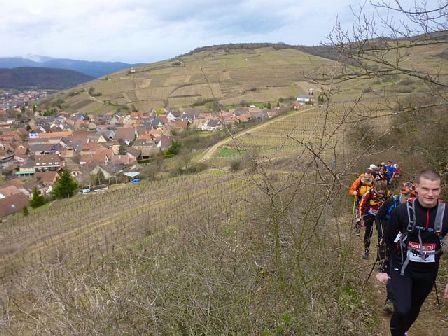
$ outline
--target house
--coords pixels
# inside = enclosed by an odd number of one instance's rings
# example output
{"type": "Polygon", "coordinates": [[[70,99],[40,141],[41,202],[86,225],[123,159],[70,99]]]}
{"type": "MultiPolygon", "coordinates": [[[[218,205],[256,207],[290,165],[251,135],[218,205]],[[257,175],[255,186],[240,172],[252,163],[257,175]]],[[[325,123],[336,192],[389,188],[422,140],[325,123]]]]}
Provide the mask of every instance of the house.
{"type": "Polygon", "coordinates": [[[67,138],[73,142],[84,144],[89,142],[89,135],[91,135],[93,133],[88,131],[83,130],[79,130],[73,133],[68,137],[67,138]]]}
{"type": "Polygon", "coordinates": [[[0,188],[0,199],[2,199],[12,195],[20,192],[17,186],[11,185],[9,186],[7,186],[0,188]]]}
{"type": "Polygon", "coordinates": [[[127,151],[126,155],[130,157],[133,161],[134,162],[141,158],[141,150],[137,150],[139,149],[133,147],[129,147],[128,149],[127,147],[127,151]]]}
{"type": "Polygon", "coordinates": [[[136,141],[140,140],[144,140],[148,141],[158,139],[162,136],[162,130],[160,129],[153,129],[147,130],[149,129],[145,129],[140,132],[139,133],[136,141]]]}
{"type": "Polygon", "coordinates": [[[59,143],[55,144],[49,143],[43,144],[37,143],[33,143],[29,145],[29,148],[30,154],[34,155],[49,154],[55,154],[59,155],[61,151],[63,148],[61,144],[59,143]]]}
{"type": "Polygon", "coordinates": [[[69,158],[73,158],[75,154],[75,152],[74,148],[66,147],[68,148],[63,148],[60,153],[60,156],[65,159],[69,158]]]}
{"type": "Polygon", "coordinates": [[[194,121],[195,119],[200,118],[201,114],[201,111],[197,109],[191,108],[187,108],[182,112],[181,117],[180,115],[181,120],[189,121],[190,123],[194,121]]]}
{"type": "Polygon", "coordinates": [[[59,143],[60,138],[69,137],[73,134],[73,131],[69,130],[65,131],[63,131],[47,133],[39,133],[37,138],[42,139],[57,139],[59,143]]]}
{"type": "Polygon", "coordinates": [[[55,171],[44,171],[42,172],[36,172],[35,176],[40,184],[47,187],[49,186],[53,186],[55,184],[59,177],[59,174],[55,171]]]}
{"type": "Polygon", "coordinates": [[[76,177],[80,175],[81,173],[81,165],[78,163],[77,163],[70,158],[65,161],[65,168],[70,172],[72,176],[76,177]]]}
{"type": "Polygon", "coordinates": [[[157,148],[158,148],[162,151],[164,151],[168,149],[171,146],[172,142],[172,138],[168,136],[164,135],[162,136],[161,136],[160,140],[157,144],[157,148]]]}
{"type": "Polygon", "coordinates": [[[130,115],[131,118],[135,120],[138,120],[142,118],[143,116],[143,112],[139,112],[135,111],[136,112],[131,112],[130,115]]]}
{"type": "Polygon", "coordinates": [[[19,176],[27,176],[34,175],[35,171],[35,163],[33,160],[29,159],[27,159],[24,163],[20,164],[18,171],[15,174],[19,176]]]}
{"type": "Polygon", "coordinates": [[[204,124],[199,128],[202,130],[213,131],[217,129],[221,129],[222,128],[222,124],[220,120],[214,119],[209,119],[211,120],[207,120],[205,124],[204,124]]]}
{"type": "Polygon", "coordinates": [[[167,120],[168,122],[172,122],[176,120],[180,119],[181,115],[179,112],[177,112],[169,111],[166,115],[167,120]]]}
{"type": "Polygon", "coordinates": [[[139,151],[140,151],[140,159],[143,160],[148,159],[153,156],[159,153],[160,149],[157,147],[157,143],[151,140],[147,141],[143,140],[136,140],[131,148],[133,148],[139,151]]]}
{"type": "Polygon", "coordinates": [[[313,102],[313,98],[310,96],[299,96],[296,98],[297,102],[304,104],[302,105],[306,104],[309,104],[313,102]]]}
{"type": "Polygon", "coordinates": [[[185,120],[176,120],[174,121],[167,124],[167,125],[169,129],[180,130],[186,130],[188,127],[190,123],[189,121],[185,120]]]}
{"type": "Polygon", "coordinates": [[[115,132],[114,130],[106,129],[100,132],[101,137],[98,139],[98,143],[104,143],[113,140],[115,136],[115,132]]]}
{"type": "Polygon", "coordinates": [[[150,120],[150,125],[151,127],[156,129],[158,128],[162,128],[164,124],[160,118],[159,117],[155,117],[150,120]]]}
{"type": "Polygon", "coordinates": [[[136,137],[136,133],[134,128],[126,127],[118,127],[115,133],[115,137],[114,139],[119,141],[120,140],[124,141],[128,146],[132,141],[134,141],[136,137]]]}
{"type": "Polygon", "coordinates": [[[123,155],[115,155],[113,156],[112,157],[111,161],[113,164],[130,165],[135,164],[137,160],[133,156],[123,155]]]}
{"type": "Polygon", "coordinates": [[[60,155],[52,154],[45,154],[43,155],[35,155],[34,160],[35,158],[35,162],[34,167],[36,172],[40,171],[53,170],[58,170],[63,167],[63,162],[59,156],[60,155]]]}
{"type": "Polygon", "coordinates": [[[21,193],[17,193],[9,196],[0,200],[0,218],[3,218],[11,214],[22,211],[24,208],[28,206],[29,200],[27,196],[25,194],[21,193]]]}
{"type": "Polygon", "coordinates": [[[261,112],[254,113],[252,119],[259,121],[263,121],[269,119],[269,113],[268,115],[267,111],[259,111],[261,112]]]}
{"type": "Polygon", "coordinates": [[[107,148],[101,147],[100,147],[94,152],[96,153],[85,154],[81,154],[80,159],[80,164],[81,166],[87,164],[102,164],[106,165],[110,162],[113,155],[113,154],[112,150],[107,148]]]}
{"type": "Polygon", "coordinates": [[[94,168],[90,170],[89,175],[92,176],[96,176],[101,172],[105,179],[109,180],[116,175],[119,171],[120,170],[118,166],[112,166],[114,165],[106,166],[97,164],[94,168]]]}

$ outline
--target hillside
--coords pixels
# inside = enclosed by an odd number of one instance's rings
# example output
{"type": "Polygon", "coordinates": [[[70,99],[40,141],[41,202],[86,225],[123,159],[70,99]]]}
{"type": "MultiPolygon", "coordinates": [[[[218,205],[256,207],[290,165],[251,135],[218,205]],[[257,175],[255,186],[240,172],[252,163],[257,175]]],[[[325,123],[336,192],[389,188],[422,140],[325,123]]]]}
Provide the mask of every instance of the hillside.
{"type": "MultiPolygon", "coordinates": [[[[387,333],[387,319],[381,311],[384,288],[366,280],[375,260],[361,260],[362,241],[352,230],[352,199],[346,196],[347,187],[368,164],[391,159],[403,165],[403,180],[408,179],[425,164],[426,149],[437,145],[446,159],[445,129],[436,128],[445,120],[446,108],[432,111],[430,106],[446,95],[446,88],[435,91],[439,97],[428,96],[431,85],[396,72],[376,77],[352,77],[352,68],[293,49],[262,45],[255,48],[220,48],[199,50],[177,58],[120,72],[61,93],[54,98],[65,98],[64,108],[68,111],[96,112],[134,106],[140,109],[162,106],[199,106],[212,98],[228,106],[242,101],[277,101],[281,98],[305,93],[310,86],[320,88],[309,76],[317,76],[324,82],[335,73],[343,79],[338,85],[323,84],[333,96],[322,104],[290,112],[229,137],[208,150],[187,153],[210,167],[197,175],[169,176],[170,166],[190,164],[188,156],[179,155],[163,162],[159,178],[144,180],[138,185],[118,185],[103,193],[80,195],[33,210],[26,216],[18,213],[0,224],[0,305],[0,335],[306,335],[383,335],[387,333]],[[427,147],[415,149],[415,139],[427,141],[427,147]],[[228,169],[238,160],[242,163],[240,169],[228,169]],[[90,98],[88,91],[101,94],[90,98]]],[[[447,62],[443,59],[444,45],[410,47],[402,57],[405,65],[415,70],[439,74],[440,80],[447,80],[447,62]]],[[[432,293],[411,333],[422,336],[447,334],[446,307],[434,310],[432,293]],[[439,329],[435,332],[426,328],[427,318],[439,329]]],[[[441,267],[439,289],[447,280],[446,267],[441,267]]]]}
{"type": "MultiPolygon", "coordinates": [[[[334,48],[326,47],[297,47],[280,44],[237,44],[235,45],[223,45],[199,48],[187,54],[175,58],[114,73],[73,90],[68,90],[57,95],[54,100],[60,99],[64,100],[63,108],[70,112],[79,111],[85,113],[112,112],[119,110],[128,111],[133,109],[146,110],[163,107],[178,108],[191,106],[209,109],[213,100],[224,106],[234,106],[244,102],[270,102],[276,104],[279,99],[294,97],[308,93],[309,88],[319,89],[315,83],[315,79],[331,79],[331,75],[350,68],[330,58],[338,59],[334,48]],[[88,93],[91,87],[97,95],[92,98],[88,93]]],[[[444,45],[438,45],[409,48],[401,61],[413,71],[425,71],[432,69],[442,75],[444,74],[444,45]]],[[[385,91],[399,92],[404,90],[408,93],[422,89],[418,87],[403,87],[400,76],[394,75],[377,82],[373,76],[370,80],[352,81],[341,88],[347,97],[357,96],[361,91],[385,91]]],[[[384,53],[385,57],[394,58],[394,53],[384,53]]]]}
{"type": "Polygon", "coordinates": [[[75,86],[79,84],[84,83],[93,79],[93,77],[86,75],[82,73],[70,70],[55,69],[49,68],[19,67],[20,68],[6,69],[0,69],[0,88],[13,88],[17,89],[28,88],[53,89],[64,89],[75,86]]]}
{"type": "Polygon", "coordinates": [[[246,49],[219,49],[215,51],[200,51],[173,59],[138,67],[133,71],[127,70],[112,74],[76,89],[59,94],[55,99],[62,98],[66,103],[62,106],[68,111],[81,111],[85,113],[93,113],[101,111],[114,111],[120,108],[131,110],[132,106],[141,110],[162,107],[179,107],[196,106],[201,108],[208,102],[215,100],[224,105],[238,104],[242,101],[251,102],[277,102],[280,97],[294,97],[300,94],[305,94],[309,88],[308,77],[324,68],[338,67],[336,62],[311,55],[295,49],[277,49],[271,46],[246,49]],[[93,101],[87,92],[90,87],[102,95],[93,101]]]}

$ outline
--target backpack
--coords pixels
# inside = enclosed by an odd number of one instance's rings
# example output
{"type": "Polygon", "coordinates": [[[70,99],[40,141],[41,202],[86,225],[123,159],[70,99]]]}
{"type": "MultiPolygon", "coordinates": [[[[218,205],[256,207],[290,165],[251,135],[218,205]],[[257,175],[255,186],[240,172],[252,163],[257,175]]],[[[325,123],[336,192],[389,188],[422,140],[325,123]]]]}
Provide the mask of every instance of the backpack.
{"type": "Polygon", "coordinates": [[[373,185],[369,185],[363,184],[359,186],[358,191],[359,196],[363,196],[369,192],[371,190],[372,186],[373,185]]]}
{"type": "Polygon", "coordinates": [[[445,203],[438,202],[436,217],[434,221],[434,227],[425,229],[423,226],[417,226],[415,210],[415,199],[406,201],[406,205],[408,217],[408,225],[405,233],[400,235],[398,239],[399,240],[401,249],[406,251],[406,258],[402,264],[401,275],[404,275],[405,268],[406,268],[410,261],[415,261],[418,259],[423,260],[421,262],[434,262],[436,255],[441,253],[441,249],[435,251],[435,247],[431,250],[426,250],[423,245],[420,235],[420,230],[426,230],[430,232],[434,232],[439,239],[440,245],[443,245],[440,235],[442,231],[445,208],[445,203]],[[419,244],[416,246],[412,246],[410,242],[407,241],[408,235],[415,230],[418,230],[418,234],[419,244]]]}
{"type": "Polygon", "coordinates": [[[374,177],[363,174],[360,179],[360,184],[358,187],[358,194],[359,196],[363,196],[369,192],[372,189],[373,185],[373,178],[374,177]]]}
{"type": "Polygon", "coordinates": [[[395,195],[394,197],[393,195],[393,201],[392,203],[389,207],[385,216],[385,220],[389,221],[391,217],[392,213],[395,209],[400,203],[400,195],[395,195]]]}

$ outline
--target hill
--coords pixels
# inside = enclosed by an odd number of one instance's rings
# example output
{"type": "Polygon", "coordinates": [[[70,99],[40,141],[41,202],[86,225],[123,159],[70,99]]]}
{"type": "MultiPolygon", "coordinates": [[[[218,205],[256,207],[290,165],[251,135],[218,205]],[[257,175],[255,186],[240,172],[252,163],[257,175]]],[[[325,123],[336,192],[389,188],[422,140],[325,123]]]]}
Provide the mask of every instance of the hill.
{"type": "Polygon", "coordinates": [[[62,99],[66,102],[62,107],[68,111],[81,111],[85,113],[94,113],[100,111],[114,111],[118,109],[130,109],[134,107],[140,110],[147,110],[151,108],[166,107],[174,108],[192,106],[201,108],[214,101],[224,105],[236,105],[242,102],[277,102],[280,97],[293,97],[306,93],[310,86],[309,77],[325,68],[339,67],[338,63],[331,60],[311,55],[296,49],[280,49],[272,45],[254,45],[249,48],[221,48],[200,50],[173,59],[137,67],[132,70],[121,71],[91,82],[78,89],[61,93],[54,99],[62,99]],[[93,87],[95,92],[102,95],[93,100],[87,92],[93,87]]]}
{"type": "MultiPolygon", "coordinates": [[[[281,44],[257,43],[253,44],[233,44],[202,47],[172,59],[141,66],[111,74],[103,78],[90,82],[79,89],[62,92],[54,98],[64,100],[63,108],[70,112],[80,111],[84,113],[113,112],[120,110],[128,111],[134,109],[146,111],[152,108],[166,107],[171,108],[194,107],[210,109],[214,102],[227,106],[234,106],[242,103],[261,102],[277,103],[279,99],[295,97],[307,93],[309,88],[321,89],[315,85],[315,79],[326,77],[331,80],[332,74],[342,73],[341,69],[349,70],[353,68],[350,60],[345,59],[346,64],[336,61],[339,57],[334,48],[326,46],[308,47],[300,47],[281,44]],[[92,98],[88,93],[92,87],[97,96],[92,98]]],[[[434,45],[409,48],[403,61],[406,66],[417,71],[426,71],[441,68],[445,57],[443,45],[434,45]]],[[[349,96],[351,91],[357,94],[363,90],[367,91],[402,90],[413,90],[413,88],[399,87],[400,77],[395,75],[387,78],[380,84],[367,81],[352,81],[341,89],[349,96]]],[[[393,53],[384,53],[385,57],[394,57],[393,53]]]]}
{"type": "Polygon", "coordinates": [[[96,78],[103,76],[107,74],[131,67],[135,65],[121,62],[111,62],[91,61],[67,59],[56,58],[41,56],[37,56],[32,58],[34,59],[19,57],[0,58],[0,68],[10,68],[8,69],[19,67],[42,67],[62,69],[77,71],[89,76],[96,78]]]}
{"type": "MultiPolygon", "coordinates": [[[[346,188],[356,173],[371,163],[391,159],[403,163],[403,179],[410,179],[417,167],[411,161],[418,163],[426,151],[409,146],[424,141],[445,153],[444,132],[434,129],[444,118],[446,109],[434,111],[433,119],[428,119],[428,108],[438,101],[422,101],[428,94],[428,86],[414,79],[403,82],[402,73],[389,73],[374,78],[350,78],[333,89],[336,99],[324,104],[292,112],[240,133],[219,144],[206,161],[209,165],[224,160],[248,160],[245,169],[237,173],[225,169],[209,169],[198,174],[143,181],[137,185],[115,186],[105,193],[76,196],[72,199],[57,201],[24,215],[18,214],[2,222],[0,234],[0,274],[5,285],[0,285],[0,301],[4,334],[155,335],[222,334],[297,335],[385,335],[379,300],[384,297],[384,288],[375,287],[366,278],[375,263],[361,260],[362,242],[352,232],[352,200],[346,196],[346,188]],[[428,106],[420,110],[402,108],[409,100],[412,107],[420,101],[428,106]],[[401,127],[404,144],[392,136],[401,127]]],[[[242,101],[263,101],[300,94],[312,84],[311,75],[332,76],[331,70],[351,69],[328,59],[312,56],[300,50],[263,45],[252,48],[223,48],[198,50],[188,55],[122,72],[61,93],[56,97],[64,97],[67,110],[97,111],[124,107],[173,106],[205,105],[207,99],[230,105],[242,101]],[[90,98],[88,91],[102,94],[90,98]]],[[[446,48],[436,45],[409,48],[403,56],[406,65],[420,71],[435,69],[446,75],[446,65],[439,56],[446,48]]],[[[412,333],[424,336],[437,334],[425,327],[427,315],[443,336],[447,334],[446,307],[437,313],[428,301],[412,333]]],[[[443,266],[440,283],[446,282],[447,274],[443,266]]],[[[187,162],[187,156],[168,159],[187,162]]]]}
{"type": "Polygon", "coordinates": [[[63,89],[75,86],[93,79],[92,77],[76,71],[59,69],[27,67],[18,67],[20,68],[6,69],[0,69],[0,88],[30,88],[53,89],[63,89]]]}

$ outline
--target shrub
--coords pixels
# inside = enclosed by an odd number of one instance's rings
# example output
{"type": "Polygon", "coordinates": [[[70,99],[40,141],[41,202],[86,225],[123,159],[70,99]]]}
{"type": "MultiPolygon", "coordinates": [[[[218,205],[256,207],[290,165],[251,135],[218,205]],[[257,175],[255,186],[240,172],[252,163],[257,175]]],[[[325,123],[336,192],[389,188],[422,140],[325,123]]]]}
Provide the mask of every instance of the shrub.
{"type": "Polygon", "coordinates": [[[242,166],[242,160],[240,159],[234,159],[236,160],[232,160],[230,165],[230,169],[233,173],[234,172],[241,170],[242,166]]]}

